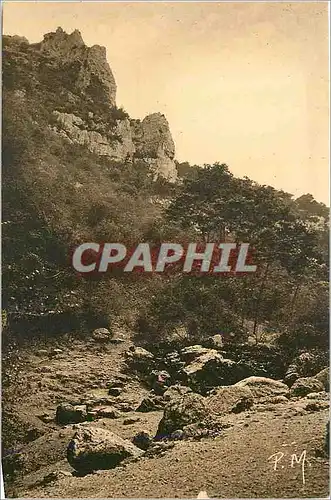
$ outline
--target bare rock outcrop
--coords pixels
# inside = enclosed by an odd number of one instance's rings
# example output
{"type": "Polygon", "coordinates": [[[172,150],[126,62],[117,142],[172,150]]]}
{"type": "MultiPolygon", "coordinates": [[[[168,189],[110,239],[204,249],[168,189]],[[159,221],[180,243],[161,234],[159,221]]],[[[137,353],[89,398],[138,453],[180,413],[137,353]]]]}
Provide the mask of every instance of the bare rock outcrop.
{"type": "Polygon", "coordinates": [[[135,161],[141,159],[150,165],[156,176],[160,175],[172,182],[177,178],[177,172],[174,160],[175,150],[174,142],[171,135],[168,123],[165,117],[159,113],[148,116],[141,122],[131,121],[129,119],[117,120],[115,126],[109,127],[109,135],[103,134],[93,129],[89,123],[73,113],[66,113],[55,110],[53,114],[56,123],[53,129],[72,142],[86,146],[88,150],[101,156],[107,156],[116,161],[135,161]]]}
{"type": "Polygon", "coordinates": [[[92,153],[107,157],[116,162],[137,164],[142,161],[150,166],[150,170],[155,177],[161,176],[172,182],[178,177],[175,161],[175,146],[166,117],[160,113],[153,113],[140,120],[131,118],[123,109],[116,106],[116,93],[117,87],[113,73],[107,61],[106,48],[98,45],[86,46],[80,32],[76,30],[69,34],[59,27],[55,32],[47,33],[40,43],[31,44],[25,39],[18,37],[5,37],[5,49],[6,71],[13,75],[11,86],[15,81],[15,90],[23,100],[38,88],[38,99],[41,99],[49,115],[48,124],[52,131],[60,135],[70,142],[84,146],[92,153]],[[22,61],[24,61],[24,69],[22,78],[22,61]]]}
{"type": "Polygon", "coordinates": [[[40,50],[53,58],[58,60],[62,64],[66,64],[71,63],[74,74],[74,90],[88,94],[94,97],[98,94],[98,99],[112,106],[116,104],[116,84],[115,79],[106,58],[106,48],[98,45],[88,47],[85,45],[80,32],[77,29],[68,35],[60,26],[56,31],[44,35],[44,39],[40,44],[40,50]]]}
{"type": "Polygon", "coordinates": [[[133,140],[136,148],[135,157],[144,159],[153,167],[157,173],[171,181],[175,180],[177,176],[177,170],[174,162],[175,152],[175,146],[166,117],[160,113],[154,113],[145,117],[141,122],[133,121],[132,125],[133,133],[133,140]]]}

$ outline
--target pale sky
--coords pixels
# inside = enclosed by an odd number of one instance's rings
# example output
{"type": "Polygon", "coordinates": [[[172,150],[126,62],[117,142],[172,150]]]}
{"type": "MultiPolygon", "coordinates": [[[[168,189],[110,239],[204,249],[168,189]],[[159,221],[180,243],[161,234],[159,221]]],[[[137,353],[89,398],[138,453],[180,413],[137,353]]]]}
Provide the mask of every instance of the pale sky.
{"type": "Polygon", "coordinates": [[[150,3],[116,2],[112,3],[6,2],[3,8],[4,33],[25,36],[31,42],[39,42],[45,33],[56,30],[59,25],[67,32],[79,29],[87,46],[98,44],[106,47],[108,60],[118,85],[117,104],[123,106],[133,118],[142,118],[147,114],[158,111],[166,114],[176,145],[176,156],[179,161],[201,164],[216,162],[227,163],[234,174],[241,177],[245,175],[257,181],[299,195],[310,191],[317,200],[328,204],[329,183],[328,98],[328,2],[275,3],[250,2],[194,3],[150,3]]]}

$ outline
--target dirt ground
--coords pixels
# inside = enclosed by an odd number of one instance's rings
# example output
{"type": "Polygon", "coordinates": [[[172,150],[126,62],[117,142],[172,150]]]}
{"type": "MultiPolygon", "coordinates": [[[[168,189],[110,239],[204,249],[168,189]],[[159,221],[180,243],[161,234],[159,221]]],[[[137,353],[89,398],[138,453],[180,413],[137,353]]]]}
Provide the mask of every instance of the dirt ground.
{"type": "MultiPolygon", "coordinates": [[[[6,488],[7,497],[48,498],[118,498],[122,497],[141,498],[196,498],[201,490],[205,490],[210,498],[284,498],[329,497],[329,464],[322,452],[329,410],[307,411],[303,400],[270,405],[258,405],[249,411],[224,417],[225,428],[218,437],[202,439],[198,441],[177,441],[172,448],[157,456],[143,458],[107,471],[101,471],[81,477],[76,476],[65,458],[67,444],[75,431],[72,425],[61,427],[53,422],[45,423],[40,419],[42,415],[54,416],[57,404],[63,401],[83,401],[90,397],[107,397],[107,382],[123,371],[123,352],[132,344],[125,334],[126,341],[119,345],[99,346],[92,342],[74,341],[60,347],[63,352],[50,357],[50,350],[29,352],[23,351],[24,366],[10,389],[5,392],[4,400],[26,428],[33,428],[37,438],[19,447],[24,456],[24,474],[6,488]],[[20,390],[14,391],[18,383],[20,390]],[[50,478],[49,473],[57,473],[50,478]]],[[[137,431],[146,430],[154,435],[163,412],[136,413],[134,409],[148,391],[136,378],[128,380],[120,399],[121,405],[127,406],[118,419],[102,419],[90,424],[106,428],[124,438],[131,439],[137,431]],[[134,417],[132,425],[123,424],[128,417],[134,417]]]]}

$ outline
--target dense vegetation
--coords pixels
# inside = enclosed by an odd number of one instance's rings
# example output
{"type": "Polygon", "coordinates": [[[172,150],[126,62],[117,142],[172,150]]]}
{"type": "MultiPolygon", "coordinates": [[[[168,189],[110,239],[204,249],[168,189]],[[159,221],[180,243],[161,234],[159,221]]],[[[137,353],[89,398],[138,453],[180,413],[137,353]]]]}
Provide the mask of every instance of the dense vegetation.
{"type": "MultiPolygon", "coordinates": [[[[233,341],[241,341],[251,335],[258,342],[275,334],[279,342],[294,349],[316,346],[324,348],[328,343],[328,208],[308,194],[295,199],[289,194],[244,178],[236,178],[225,164],[194,166],[184,163],[177,165],[180,181],[174,186],[161,179],[155,180],[145,162],[119,164],[90,153],[82,147],[68,143],[49,126],[54,108],[70,112],[70,105],[65,104],[70,87],[70,70],[63,68],[68,80],[67,88],[54,87],[54,69],[49,62],[35,60],[32,48],[24,45],[18,50],[9,47],[10,56],[5,63],[3,122],[3,308],[9,338],[17,328],[26,336],[37,330],[57,333],[61,331],[90,329],[94,325],[110,325],[114,317],[121,317],[145,339],[164,339],[175,335],[199,339],[218,333],[233,341]],[[122,242],[129,246],[144,241],[156,243],[170,241],[218,241],[249,242],[255,249],[254,259],[260,271],[254,275],[242,277],[185,276],[180,273],[165,276],[109,275],[103,280],[79,280],[71,268],[70,253],[75,245],[87,241],[122,242]],[[42,63],[49,71],[36,78],[36,67],[42,63]]],[[[85,119],[92,110],[102,124],[127,117],[123,110],[111,109],[105,119],[105,109],[74,95],[74,105],[85,119]]]]}

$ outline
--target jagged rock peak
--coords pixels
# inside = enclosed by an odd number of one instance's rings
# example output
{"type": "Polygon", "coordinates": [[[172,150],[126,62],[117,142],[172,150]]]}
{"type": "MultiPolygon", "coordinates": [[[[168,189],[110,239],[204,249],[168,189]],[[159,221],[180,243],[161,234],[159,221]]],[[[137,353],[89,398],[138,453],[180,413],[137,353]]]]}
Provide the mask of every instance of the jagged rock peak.
{"type": "Polygon", "coordinates": [[[95,44],[91,47],[86,46],[79,30],[75,30],[70,34],[67,33],[59,26],[56,31],[44,35],[44,39],[40,44],[40,50],[63,64],[76,64],[77,73],[75,86],[81,92],[88,92],[94,95],[98,94],[103,102],[112,106],[116,105],[116,83],[112,72],[106,58],[106,48],[95,44]]]}
{"type": "Polygon", "coordinates": [[[56,31],[45,34],[43,40],[42,47],[46,49],[51,50],[62,51],[60,50],[68,51],[72,48],[85,46],[84,42],[81,35],[80,31],[76,29],[71,34],[67,34],[61,27],[58,27],[56,31]]]}

